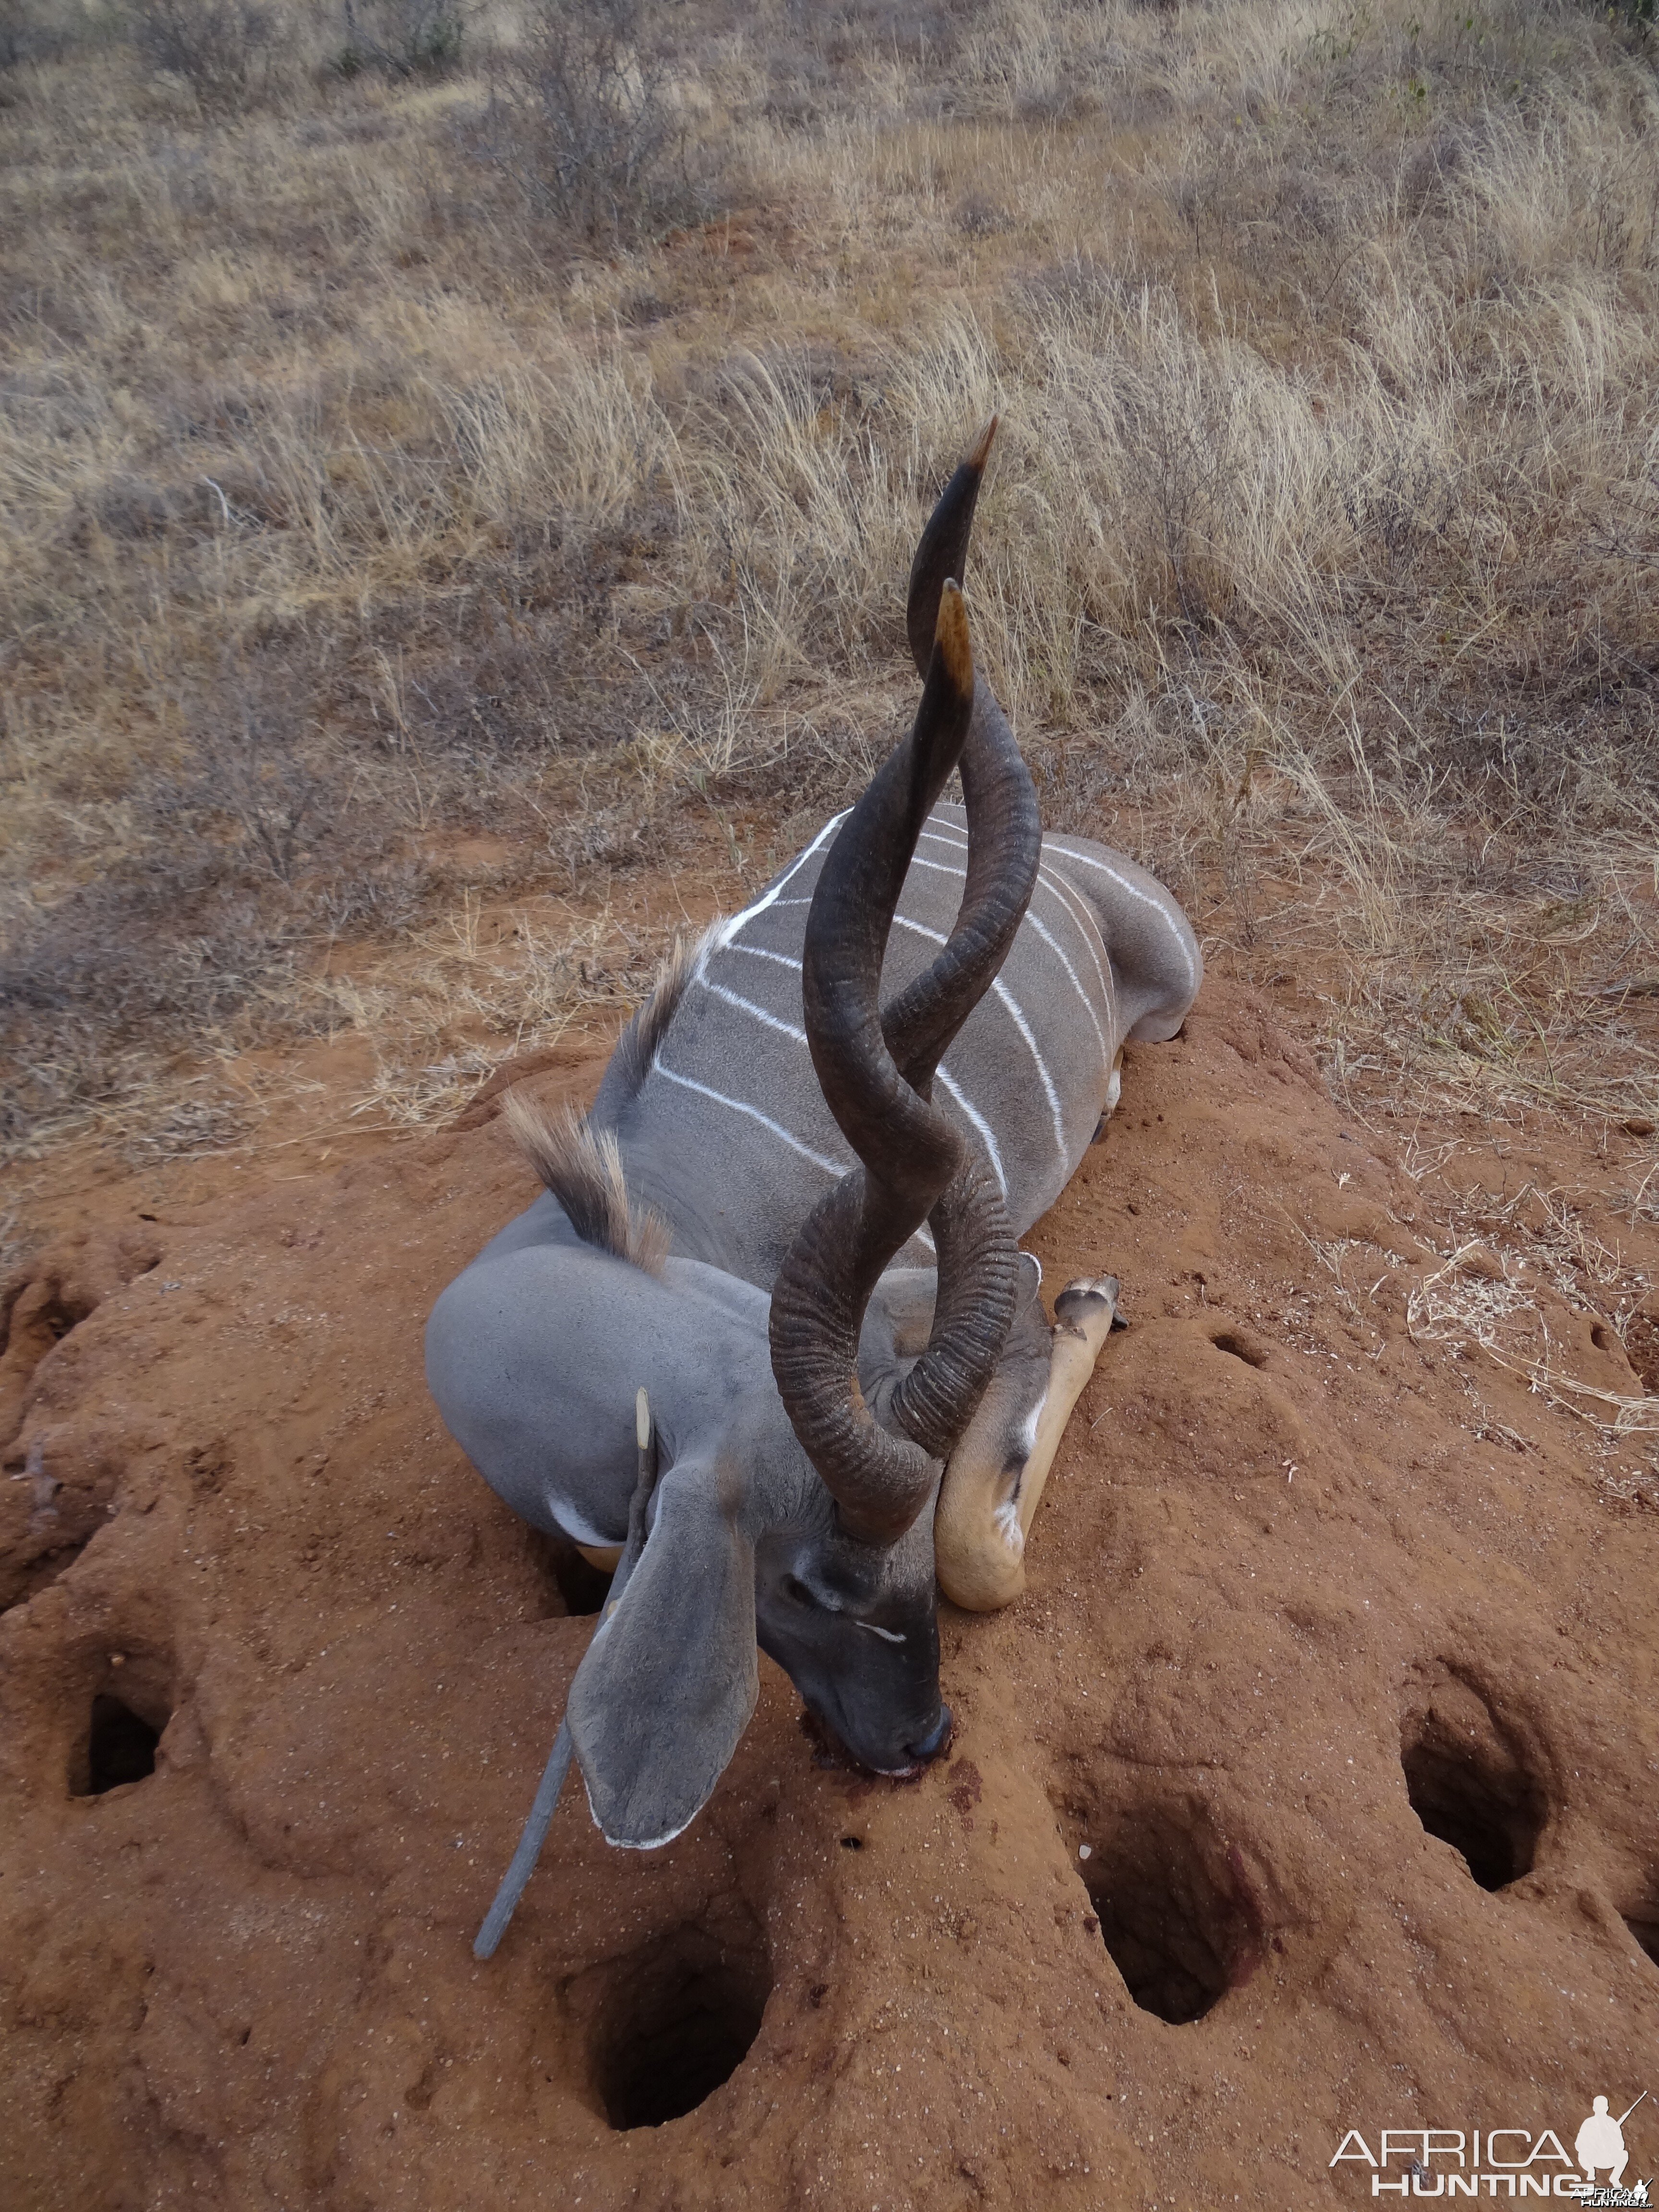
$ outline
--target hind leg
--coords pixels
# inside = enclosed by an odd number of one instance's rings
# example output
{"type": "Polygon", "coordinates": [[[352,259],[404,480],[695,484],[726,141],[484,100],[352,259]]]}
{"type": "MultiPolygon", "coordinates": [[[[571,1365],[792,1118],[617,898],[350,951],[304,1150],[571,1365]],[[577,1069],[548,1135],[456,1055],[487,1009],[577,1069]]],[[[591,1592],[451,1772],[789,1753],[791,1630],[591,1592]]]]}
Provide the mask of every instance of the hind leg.
{"type": "Polygon", "coordinates": [[[1152,875],[1121,853],[1083,838],[1048,839],[1044,843],[1044,866],[1063,877],[1068,888],[1092,915],[1110,963],[1115,990],[1114,1019],[1118,1039],[1165,1042],[1177,1032],[1203,979],[1202,957],[1193,930],[1176,898],[1152,875]]]}
{"type": "Polygon", "coordinates": [[[1018,1503],[1022,1534],[1028,1534],[1069,1417],[1091,1375],[1115,1317],[1120,1285],[1116,1278],[1109,1276],[1073,1280],[1057,1297],[1048,1388],[1038,1423],[1035,1443],[1020,1484],[1018,1503]]]}
{"type": "Polygon", "coordinates": [[[1097,1363],[1115,1315],[1119,1285],[1114,1277],[1074,1280],[1056,1298],[1054,1327],[1048,1328],[1036,1299],[1017,1322],[1007,1353],[947,1468],[935,1519],[935,1560],[940,1585],[951,1601],[970,1611],[1000,1610],[1024,1590],[1025,1544],[1067,1421],[1097,1363]]]}

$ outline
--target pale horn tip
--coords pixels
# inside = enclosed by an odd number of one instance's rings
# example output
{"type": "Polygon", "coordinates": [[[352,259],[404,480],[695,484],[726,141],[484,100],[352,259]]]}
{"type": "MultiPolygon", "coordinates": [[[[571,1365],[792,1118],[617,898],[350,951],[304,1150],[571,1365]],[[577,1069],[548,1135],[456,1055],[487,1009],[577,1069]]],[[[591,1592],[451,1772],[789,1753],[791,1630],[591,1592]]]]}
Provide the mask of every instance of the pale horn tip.
{"type": "Polygon", "coordinates": [[[977,471],[983,471],[1000,422],[1000,416],[994,412],[985,424],[969,457],[969,465],[977,471]]]}
{"type": "Polygon", "coordinates": [[[946,579],[941,592],[935,635],[935,645],[942,657],[945,669],[959,696],[971,696],[975,681],[972,643],[964,598],[959,585],[953,580],[946,579]]]}

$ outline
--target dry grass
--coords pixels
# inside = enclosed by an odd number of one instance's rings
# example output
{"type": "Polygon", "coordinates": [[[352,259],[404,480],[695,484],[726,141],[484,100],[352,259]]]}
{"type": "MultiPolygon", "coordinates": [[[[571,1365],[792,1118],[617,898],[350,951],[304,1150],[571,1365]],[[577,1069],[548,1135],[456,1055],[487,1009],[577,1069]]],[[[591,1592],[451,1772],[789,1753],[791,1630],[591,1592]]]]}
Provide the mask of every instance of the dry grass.
{"type": "Polygon", "coordinates": [[[461,67],[443,76],[318,74],[330,19],[292,15],[284,68],[240,105],[212,106],[107,39],[9,70],[0,94],[0,925],[7,1144],[32,1150],[102,1114],[133,1144],[210,1141],[189,1086],[258,1042],[351,1027],[373,1041],[380,1072],[365,1111],[422,1121],[521,1042],[623,995],[657,948],[617,934],[611,891],[634,870],[684,864],[716,821],[732,895],[865,772],[905,708],[899,593],[924,506],[969,428],[995,406],[1006,421],[970,585],[980,643],[1042,777],[1050,819],[1127,842],[1176,882],[1223,964],[1317,994],[1334,1079],[1384,1110],[1425,1093],[1653,1115],[1659,982],[1653,852],[1659,823],[1659,91],[1640,38],[1549,0],[1477,9],[1258,0],[1167,10],[1039,0],[903,8],[675,11],[654,64],[704,215],[624,250],[564,223],[492,136],[519,27],[473,17],[461,67]]]}

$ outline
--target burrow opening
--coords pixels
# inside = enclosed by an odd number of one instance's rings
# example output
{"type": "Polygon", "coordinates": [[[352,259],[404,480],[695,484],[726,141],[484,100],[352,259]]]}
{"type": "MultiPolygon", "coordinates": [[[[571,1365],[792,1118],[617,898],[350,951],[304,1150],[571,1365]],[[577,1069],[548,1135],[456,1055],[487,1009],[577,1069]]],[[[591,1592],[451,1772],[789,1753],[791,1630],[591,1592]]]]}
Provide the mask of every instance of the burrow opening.
{"type": "Polygon", "coordinates": [[[1546,1794],[1512,1740],[1500,1729],[1483,1698],[1470,1684],[1449,1674],[1435,1685],[1426,1708],[1409,1714],[1402,1728],[1401,1759],[1409,1801],[1425,1832],[1457,1850],[1474,1881],[1487,1892],[1498,1891],[1532,1870],[1547,1811],[1546,1794]]]}
{"type": "Polygon", "coordinates": [[[1249,1884],[1197,1808],[1174,1804],[1137,1809],[1106,1843],[1096,1844],[1081,1871],[1104,1945],[1135,2004],[1171,2025],[1186,2025],[1204,2018],[1229,1989],[1247,1978],[1259,1960],[1263,1938],[1261,1911],[1249,1884]]]}
{"type": "Polygon", "coordinates": [[[1636,1944],[1655,1966],[1659,1968],[1659,1896],[1655,1899],[1622,1914],[1625,1924],[1636,1944]]]}
{"type": "Polygon", "coordinates": [[[1659,1395],[1659,1316],[1639,1312],[1631,1317],[1626,1327],[1624,1343],[1626,1355],[1638,1376],[1646,1394],[1659,1395]]]}
{"type": "Polygon", "coordinates": [[[586,1617],[600,1613],[610,1592],[613,1577],[610,1572],[593,1566],[571,1540],[561,1536],[529,1529],[526,1534],[532,1557],[543,1585],[545,1612],[550,1616],[586,1617]]]}
{"type": "Polygon", "coordinates": [[[590,2040],[594,2084],[609,2124],[618,2131],[662,2124],[694,2111],[736,2073],[757,2039],[771,1985],[770,1966],[758,1925],[745,1913],[730,1916],[718,1934],[698,1925],[682,1926],[610,1969],[590,2040]]]}
{"type": "Polygon", "coordinates": [[[1224,1330],[1213,1335],[1211,1340],[1217,1349],[1257,1370],[1263,1368],[1267,1363],[1267,1354],[1263,1350],[1234,1332],[1224,1330]]]}
{"type": "Polygon", "coordinates": [[[95,1309],[96,1298],[67,1291],[53,1273],[46,1273],[24,1287],[12,1306],[8,1328],[0,1346],[10,1366],[27,1372],[95,1309]]]}
{"type": "Polygon", "coordinates": [[[76,1778],[82,1784],[76,1795],[96,1796],[147,1778],[155,1771],[157,1749],[165,1722],[156,1726],[114,1694],[100,1692],[93,1698],[82,1771],[76,1778]]]}

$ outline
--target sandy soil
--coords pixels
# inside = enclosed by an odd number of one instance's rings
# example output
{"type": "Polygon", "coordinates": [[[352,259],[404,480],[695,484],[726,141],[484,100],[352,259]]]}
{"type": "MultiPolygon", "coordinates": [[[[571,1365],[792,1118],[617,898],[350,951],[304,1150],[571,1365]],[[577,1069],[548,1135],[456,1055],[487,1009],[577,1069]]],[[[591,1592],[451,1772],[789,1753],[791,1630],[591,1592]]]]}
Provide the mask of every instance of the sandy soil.
{"type": "MultiPolygon", "coordinates": [[[[188,1205],[121,1183],[61,1209],[64,1231],[28,1268],[0,1368],[0,1509],[5,2110],[0,2197],[20,2212],[119,2208],[871,2207],[1322,2206],[1370,2199],[1368,2169],[1328,2163],[1350,2128],[1553,2129],[1568,2142],[1597,2092],[1620,2110],[1659,2078],[1659,1491],[1640,1438],[1613,1440],[1571,1410],[1642,1392],[1620,1343],[1571,1291],[1548,1191],[1580,1190],[1573,1218],[1659,1282],[1659,1236],[1614,1214],[1651,1141],[1614,1130],[1368,1127],[1333,1104],[1306,1054],[1256,995],[1214,981],[1174,1046],[1132,1049],[1121,1112],[1035,1238],[1049,1286],[1107,1266],[1122,1277],[1127,1315],[1075,1416],[1034,1534],[1030,1595],[1003,1616],[945,1620],[952,1752],[913,1787],[879,1786],[816,1759],[787,1681],[763,1661],[761,1709],[709,1808],[661,1854],[608,1851],[573,1789],[501,1953],[479,1966],[469,1944],[512,1846],[591,1624],[581,1577],[510,1518],[443,1433],[421,1384],[420,1330],[434,1294],[531,1190],[485,1097],[442,1133],[353,1141],[344,1164],[198,1176],[188,1205]],[[1520,1281],[1558,1383],[1530,1388],[1525,1359],[1457,1349],[1449,1313],[1497,1313],[1520,1281]],[[629,2127],[695,2095],[742,2053],[734,2072],[684,2118],[629,2127]]],[[[538,1095],[581,1097],[601,1064],[591,1042],[527,1075],[538,1095]]],[[[1659,2169],[1659,2115],[1631,2121],[1632,2178],[1659,2169]]]]}

